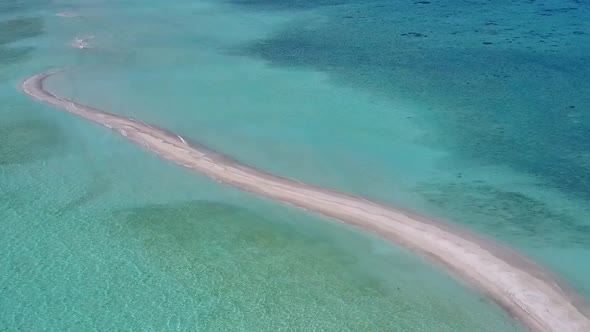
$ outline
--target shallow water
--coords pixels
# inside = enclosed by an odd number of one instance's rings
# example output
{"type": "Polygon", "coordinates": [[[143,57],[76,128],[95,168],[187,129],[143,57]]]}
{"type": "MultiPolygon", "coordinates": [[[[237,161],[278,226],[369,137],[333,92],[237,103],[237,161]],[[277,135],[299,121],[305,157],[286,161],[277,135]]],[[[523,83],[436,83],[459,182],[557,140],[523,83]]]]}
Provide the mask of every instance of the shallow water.
{"type": "Polygon", "coordinates": [[[328,221],[220,186],[138,149],[112,133],[81,120],[29,101],[18,93],[11,97],[11,105],[28,104],[17,112],[3,113],[3,118],[15,124],[3,132],[3,142],[10,142],[16,151],[27,152],[5,160],[1,167],[2,199],[0,218],[4,231],[0,235],[3,254],[0,258],[0,326],[6,330],[211,330],[364,330],[515,330],[516,326],[494,305],[408,253],[380,240],[328,221]],[[40,119],[36,125],[19,119],[38,114],[40,119]],[[21,140],[23,130],[30,138],[21,140]]]}
{"type": "Polygon", "coordinates": [[[70,66],[72,70],[51,80],[52,90],[95,107],[152,122],[253,165],[275,173],[397,204],[471,227],[518,248],[555,270],[580,291],[590,293],[588,254],[589,243],[586,114],[588,107],[587,57],[587,5],[562,1],[489,4],[457,1],[442,7],[438,3],[341,1],[239,2],[174,1],[170,3],[127,1],[120,2],[82,1],[0,7],[0,25],[13,28],[0,32],[0,99],[5,107],[0,114],[0,219],[8,232],[0,234],[0,247],[9,254],[0,257],[0,304],[0,327],[31,330],[45,329],[234,330],[361,330],[504,331],[517,328],[496,306],[405,251],[341,225],[222,187],[141,151],[107,131],[29,100],[16,89],[20,79],[54,66],[70,66]],[[93,49],[77,50],[67,44],[75,37],[93,36],[93,49]],[[53,16],[60,11],[75,11],[80,17],[66,18],[53,16]]]}

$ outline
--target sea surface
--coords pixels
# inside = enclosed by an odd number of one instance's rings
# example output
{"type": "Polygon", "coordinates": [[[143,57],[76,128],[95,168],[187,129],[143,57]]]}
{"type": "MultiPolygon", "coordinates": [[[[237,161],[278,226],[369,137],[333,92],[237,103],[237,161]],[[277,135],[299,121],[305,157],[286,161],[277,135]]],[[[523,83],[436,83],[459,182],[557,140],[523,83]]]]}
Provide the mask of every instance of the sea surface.
{"type": "Polygon", "coordinates": [[[490,300],[409,252],[374,236],[321,217],[236,191],[171,164],[135,146],[110,131],[28,99],[18,88],[22,79],[53,67],[71,68],[48,82],[51,90],[85,104],[152,123],[269,172],[382,201],[460,225],[518,249],[548,268],[583,296],[590,297],[590,4],[586,1],[545,1],[175,0],[167,1],[145,0],[0,0],[0,331],[186,331],[510,331],[522,328],[490,300]],[[93,48],[75,49],[69,44],[76,38],[87,38],[93,48]],[[75,13],[75,17],[56,16],[61,12],[75,13]]]}

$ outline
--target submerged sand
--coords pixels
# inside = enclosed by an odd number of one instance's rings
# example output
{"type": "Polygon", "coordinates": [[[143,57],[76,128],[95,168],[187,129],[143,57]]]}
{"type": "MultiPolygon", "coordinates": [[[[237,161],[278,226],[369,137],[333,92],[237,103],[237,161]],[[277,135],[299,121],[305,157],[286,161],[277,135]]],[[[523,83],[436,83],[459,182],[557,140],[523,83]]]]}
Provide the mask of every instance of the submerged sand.
{"type": "Polygon", "coordinates": [[[22,85],[23,91],[34,99],[112,129],[136,144],[142,146],[164,158],[233,187],[317,213],[376,233],[401,245],[442,266],[450,272],[467,281],[488,295],[532,330],[539,331],[590,331],[590,319],[574,295],[559,286],[551,274],[531,261],[510,249],[444,223],[358,197],[280,177],[250,167],[196,144],[188,142],[180,136],[143,122],[102,111],[55,95],[44,89],[43,84],[44,80],[62,70],[54,70],[28,78],[22,85]]]}

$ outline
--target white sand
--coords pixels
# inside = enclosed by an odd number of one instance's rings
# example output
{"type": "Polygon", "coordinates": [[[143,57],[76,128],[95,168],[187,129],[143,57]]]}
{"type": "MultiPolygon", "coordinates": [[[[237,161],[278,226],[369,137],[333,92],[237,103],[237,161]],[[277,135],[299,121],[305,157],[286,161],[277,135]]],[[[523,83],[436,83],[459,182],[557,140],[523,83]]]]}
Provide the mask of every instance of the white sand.
{"type": "Polygon", "coordinates": [[[215,180],[245,191],[303,208],[376,233],[410,249],[443,267],[455,275],[467,281],[488,295],[532,330],[539,331],[590,331],[590,319],[574,295],[559,287],[552,276],[537,265],[513,251],[492,242],[446,224],[404,211],[369,201],[365,199],[275,176],[239,163],[198,145],[187,142],[177,135],[144,123],[79,104],[54,95],[43,89],[43,80],[62,70],[55,70],[28,78],[22,85],[23,91],[34,99],[107,127],[119,133],[129,140],[154,152],[164,158],[203,174],[215,180]]]}

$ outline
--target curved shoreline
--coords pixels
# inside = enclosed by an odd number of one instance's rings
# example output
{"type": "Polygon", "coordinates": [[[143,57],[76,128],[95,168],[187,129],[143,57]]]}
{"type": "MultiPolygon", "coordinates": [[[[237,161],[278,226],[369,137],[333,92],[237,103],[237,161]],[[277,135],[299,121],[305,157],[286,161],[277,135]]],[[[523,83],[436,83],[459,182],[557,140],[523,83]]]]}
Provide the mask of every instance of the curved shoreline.
{"type": "Polygon", "coordinates": [[[102,111],[55,95],[44,89],[43,82],[49,77],[64,70],[56,69],[30,77],[23,82],[21,88],[27,95],[41,102],[104,126],[117,132],[135,144],[142,146],[164,158],[230,186],[333,218],[340,221],[378,234],[442,266],[448,271],[467,281],[489,296],[533,331],[590,331],[590,317],[578,303],[576,297],[557,285],[557,281],[546,271],[531,261],[514,251],[455,227],[395,208],[369,201],[363,198],[276,176],[240,163],[197,144],[190,143],[178,135],[133,119],[102,111]]]}

